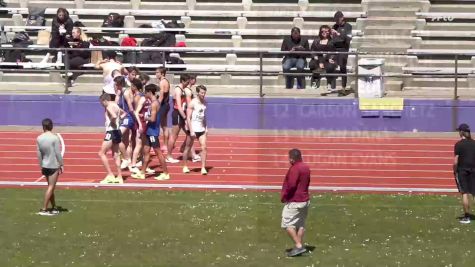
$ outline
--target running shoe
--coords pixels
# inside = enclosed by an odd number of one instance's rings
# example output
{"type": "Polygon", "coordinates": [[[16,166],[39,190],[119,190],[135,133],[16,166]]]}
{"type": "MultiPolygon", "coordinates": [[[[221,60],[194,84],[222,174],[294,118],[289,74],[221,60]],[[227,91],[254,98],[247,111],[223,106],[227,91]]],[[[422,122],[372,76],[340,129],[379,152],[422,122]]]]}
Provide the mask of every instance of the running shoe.
{"type": "Polygon", "coordinates": [[[190,173],[190,171],[188,167],[186,166],[184,166],[183,169],[183,173],[190,173]]]}
{"type": "Polygon", "coordinates": [[[154,178],[155,179],[160,181],[164,180],[168,180],[170,179],[170,175],[169,174],[161,173],[160,175],[154,178]]]}
{"type": "Polygon", "coordinates": [[[202,176],[203,175],[207,175],[208,173],[206,169],[207,168],[202,168],[201,171],[202,176]]]}
{"type": "Polygon", "coordinates": [[[201,161],[201,157],[199,155],[195,155],[195,156],[192,160],[192,162],[197,162],[201,161]]]}
{"type": "Polygon", "coordinates": [[[121,176],[117,176],[116,178],[115,176],[114,183],[123,184],[124,182],[123,177],[121,176]]]}
{"type": "Polygon", "coordinates": [[[145,179],[145,174],[144,174],[139,171],[140,172],[134,173],[130,176],[135,179],[145,179]]]}
{"type": "Polygon", "coordinates": [[[140,161],[136,163],[138,164],[134,165],[139,168],[142,167],[142,161],[140,161]]]}
{"type": "Polygon", "coordinates": [[[459,220],[460,223],[465,224],[470,224],[471,222],[471,221],[470,217],[466,216],[462,218],[459,220]]]}
{"type": "Polygon", "coordinates": [[[181,162],[180,161],[176,159],[171,158],[167,158],[166,161],[168,163],[172,163],[173,164],[181,162]]]}
{"type": "Polygon", "coordinates": [[[115,176],[111,175],[109,175],[105,177],[106,178],[99,182],[102,184],[110,184],[115,183],[115,176]]]}
{"type": "Polygon", "coordinates": [[[147,167],[146,170],[146,174],[152,175],[150,174],[155,174],[155,170],[152,169],[147,167]]]}
{"type": "Polygon", "coordinates": [[[120,167],[122,168],[120,169],[125,169],[130,165],[131,161],[129,160],[123,160],[120,167]]]}
{"type": "Polygon", "coordinates": [[[37,215],[46,216],[53,216],[58,215],[54,213],[49,210],[45,210],[41,209],[37,214],[37,215]]]}

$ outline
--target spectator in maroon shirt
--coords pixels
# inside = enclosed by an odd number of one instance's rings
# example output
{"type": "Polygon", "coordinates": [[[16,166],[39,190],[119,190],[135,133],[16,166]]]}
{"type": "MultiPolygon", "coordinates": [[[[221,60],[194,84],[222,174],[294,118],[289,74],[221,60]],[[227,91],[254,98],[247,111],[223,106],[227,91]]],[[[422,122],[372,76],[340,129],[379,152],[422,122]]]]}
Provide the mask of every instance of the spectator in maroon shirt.
{"type": "Polygon", "coordinates": [[[290,251],[288,252],[288,256],[291,257],[299,255],[306,252],[306,249],[302,243],[304,232],[304,227],[309,205],[309,192],[308,192],[310,181],[310,169],[302,160],[302,156],[300,150],[296,149],[289,150],[289,162],[292,165],[288,171],[283,184],[281,195],[281,202],[285,204],[282,214],[282,220],[281,227],[285,229],[291,238],[295,243],[295,247],[290,251]]]}

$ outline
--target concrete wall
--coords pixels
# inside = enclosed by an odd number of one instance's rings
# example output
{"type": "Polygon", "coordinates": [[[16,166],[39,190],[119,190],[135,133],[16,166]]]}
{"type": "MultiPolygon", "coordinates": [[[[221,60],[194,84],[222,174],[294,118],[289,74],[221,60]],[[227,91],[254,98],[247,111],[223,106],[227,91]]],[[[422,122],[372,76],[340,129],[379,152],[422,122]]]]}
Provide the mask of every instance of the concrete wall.
{"type": "MultiPolygon", "coordinates": [[[[475,101],[429,100],[405,100],[405,106],[403,112],[390,112],[380,111],[367,113],[360,111],[358,107],[358,101],[353,99],[300,99],[218,98],[209,98],[208,99],[208,114],[209,128],[257,129],[322,130],[339,130],[356,131],[360,130],[379,131],[412,131],[443,132],[452,131],[459,122],[466,122],[475,126],[475,101]]],[[[1,95],[0,100],[0,125],[39,125],[44,117],[50,117],[56,125],[73,126],[104,126],[104,112],[96,97],[89,96],[37,95],[32,96],[16,95],[1,95]]]]}

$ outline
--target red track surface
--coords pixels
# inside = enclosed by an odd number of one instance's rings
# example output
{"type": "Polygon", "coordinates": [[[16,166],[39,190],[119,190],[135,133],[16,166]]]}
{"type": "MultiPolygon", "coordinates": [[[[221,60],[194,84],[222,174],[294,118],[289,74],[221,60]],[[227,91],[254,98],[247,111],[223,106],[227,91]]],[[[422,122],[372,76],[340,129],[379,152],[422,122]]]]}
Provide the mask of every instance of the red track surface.
{"type": "MultiPolygon", "coordinates": [[[[384,138],[306,137],[286,136],[210,135],[208,144],[209,150],[208,165],[211,169],[208,176],[200,176],[199,171],[200,163],[190,163],[193,174],[181,174],[182,164],[168,164],[172,179],[161,183],[149,177],[145,180],[128,179],[125,183],[141,184],[145,187],[151,184],[164,184],[237,185],[280,186],[288,168],[287,151],[292,148],[302,149],[305,161],[312,167],[312,186],[333,188],[350,187],[356,191],[360,188],[370,187],[377,191],[381,189],[401,188],[420,189],[446,189],[451,192],[456,188],[451,170],[452,152],[455,139],[427,138],[384,138]]],[[[0,132],[0,183],[5,182],[39,182],[41,175],[36,157],[36,143],[37,132],[0,132]]],[[[66,144],[65,165],[66,172],[59,178],[63,182],[97,183],[105,177],[104,169],[97,155],[103,137],[103,133],[62,133],[66,144]]],[[[151,166],[160,171],[155,158],[151,166]]],[[[123,178],[131,177],[127,170],[123,178]]]]}

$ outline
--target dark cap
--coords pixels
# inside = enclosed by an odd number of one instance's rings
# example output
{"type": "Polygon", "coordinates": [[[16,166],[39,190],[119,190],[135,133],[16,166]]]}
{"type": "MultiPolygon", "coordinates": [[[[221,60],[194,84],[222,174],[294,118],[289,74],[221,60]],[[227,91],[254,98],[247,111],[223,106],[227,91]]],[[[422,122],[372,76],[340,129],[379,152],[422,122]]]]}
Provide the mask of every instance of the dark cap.
{"type": "Polygon", "coordinates": [[[470,132],[470,128],[468,124],[464,123],[463,123],[459,125],[456,130],[458,131],[465,132],[470,132]]]}

